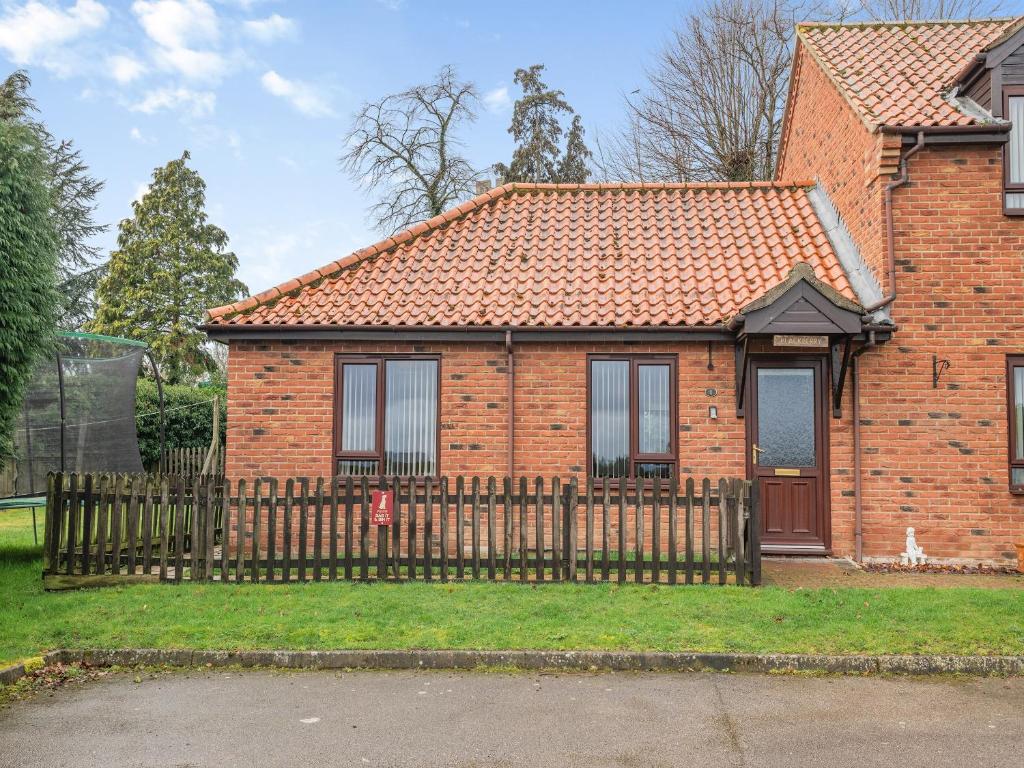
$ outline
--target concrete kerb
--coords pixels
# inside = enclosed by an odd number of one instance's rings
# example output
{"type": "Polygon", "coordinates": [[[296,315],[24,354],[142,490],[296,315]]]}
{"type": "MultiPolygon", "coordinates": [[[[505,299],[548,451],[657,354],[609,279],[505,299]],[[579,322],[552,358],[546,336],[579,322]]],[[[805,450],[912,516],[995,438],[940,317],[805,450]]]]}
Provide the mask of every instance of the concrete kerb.
{"type": "Polygon", "coordinates": [[[20,663],[5,667],[0,667],[0,685],[6,685],[14,683],[26,674],[26,669],[24,665],[20,663]]]}
{"type": "Polygon", "coordinates": [[[327,651],[232,651],[133,649],[57,650],[44,656],[46,665],[79,663],[95,666],[260,667],[291,669],[470,670],[481,668],[566,671],[679,672],[708,671],[764,673],[793,672],[844,674],[882,674],[913,675],[956,674],[974,676],[1024,676],[1024,656],[917,656],[909,655],[865,656],[786,654],[675,653],[663,652],[416,650],[402,651],[345,650],[327,651]]]}

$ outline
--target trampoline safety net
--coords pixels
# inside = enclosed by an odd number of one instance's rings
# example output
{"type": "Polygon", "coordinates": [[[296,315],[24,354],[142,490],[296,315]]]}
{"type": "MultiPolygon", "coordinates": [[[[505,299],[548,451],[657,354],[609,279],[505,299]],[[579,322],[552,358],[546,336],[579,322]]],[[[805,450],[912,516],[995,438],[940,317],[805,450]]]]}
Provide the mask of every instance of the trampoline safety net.
{"type": "Polygon", "coordinates": [[[56,353],[37,366],[28,386],[15,439],[16,461],[15,496],[45,494],[48,472],[53,471],[130,473],[142,471],[135,417],[136,381],[146,346],[138,342],[86,334],[61,334],[56,353]]]}

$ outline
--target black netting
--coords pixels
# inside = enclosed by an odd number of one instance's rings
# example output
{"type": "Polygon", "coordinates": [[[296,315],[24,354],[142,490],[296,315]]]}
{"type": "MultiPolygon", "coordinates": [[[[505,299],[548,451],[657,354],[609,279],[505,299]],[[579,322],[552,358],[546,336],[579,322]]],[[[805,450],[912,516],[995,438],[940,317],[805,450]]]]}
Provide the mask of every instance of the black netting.
{"type": "Polygon", "coordinates": [[[132,343],[85,335],[69,335],[59,338],[59,353],[39,364],[28,387],[16,436],[16,469],[15,496],[45,493],[47,473],[51,471],[80,472],[142,472],[135,420],[136,382],[145,348],[132,343]],[[64,428],[61,417],[61,390],[64,400],[64,428]]]}

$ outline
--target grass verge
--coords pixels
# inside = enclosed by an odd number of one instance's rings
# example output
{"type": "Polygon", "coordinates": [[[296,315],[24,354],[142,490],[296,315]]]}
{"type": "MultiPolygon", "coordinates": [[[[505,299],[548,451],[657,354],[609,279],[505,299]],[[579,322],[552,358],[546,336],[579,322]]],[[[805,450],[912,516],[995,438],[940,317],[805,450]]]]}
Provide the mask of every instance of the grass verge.
{"type": "Polygon", "coordinates": [[[134,647],[224,649],[379,649],[383,648],[566,649],[867,654],[1024,654],[1024,590],[895,588],[789,590],[774,588],[490,584],[363,584],[333,583],[280,585],[156,584],[63,593],[43,593],[39,549],[33,546],[29,512],[0,512],[0,665],[60,647],[134,647]]]}

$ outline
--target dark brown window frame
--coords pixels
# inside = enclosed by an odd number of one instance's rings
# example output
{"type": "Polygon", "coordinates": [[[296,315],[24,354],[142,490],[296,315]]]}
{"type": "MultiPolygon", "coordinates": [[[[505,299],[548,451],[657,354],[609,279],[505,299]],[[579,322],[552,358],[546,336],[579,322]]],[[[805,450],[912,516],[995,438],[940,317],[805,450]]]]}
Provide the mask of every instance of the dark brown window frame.
{"type": "MultiPolygon", "coordinates": [[[[1024,216],[1024,208],[1009,208],[1006,203],[1007,193],[1024,193],[1024,182],[1011,183],[1009,180],[1010,166],[1008,153],[1010,148],[1009,140],[1002,148],[1002,175],[1003,187],[1002,194],[1003,198],[1002,205],[1004,215],[1015,216],[1024,216]]],[[[1013,86],[1003,86],[1002,93],[1002,105],[1004,118],[1009,115],[1009,97],[1024,97],[1024,85],[1015,85],[1013,86]]],[[[1012,132],[1024,132],[1024,125],[1020,126],[1013,125],[1011,129],[1012,132]]]]}
{"type": "Polygon", "coordinates": [[[334,370],[332,462],[332,474],[337,475],[338,462],[345,460],[363,460],[376,461],[382,471],[384,463],[384,433],[386,393],[386,362],[400,360],[432,360],[437,362],[436,447],[437,467],[433,479],[441,477],[441,403],[442,359],[440,354],[368,353],[335,353],[334,358],[334,370]],[[375,439],[376,451],[343,451],[341,447],[343,402],[343,367],[347,364],[372,364],[377,366],[376,401],[378,405],[375,417],[375,439]]]}
{"type": "Polygon", "coordinates": [[[1024,469],[1024,459],[1014,459],[1017,454],[1015,419],[1014,389],[1013,372],[1014,368],[1024,368],[1024,354],[1008,354],[1006,358],[1007,432],[1007,441],[1008,485],[1011,492],[1020,494],[1024,494],[1024,484],[1013,484],[1013,469],[1024,469]]]}
{"type": "Polygon", "coordinates": [[[678,355],[658,353],[591,353],[587,355],[586,367],[586,475],[598,483],[617,478],[593,477],[592,430],[592,364],[596,361],[628,361],[630,365],[630,446],[628,483],[636,483],[635,467],[637,463],[671,464],[673,475],[679,476],[678,416],[679,383],[678,376],[678,355]],[[642,454],[637,451],[639,440],[639,417],[638,368],[645,364],[667,364],[669,368],[670,405],[669,430],[672,451],[667,454],[642,454]]]}

